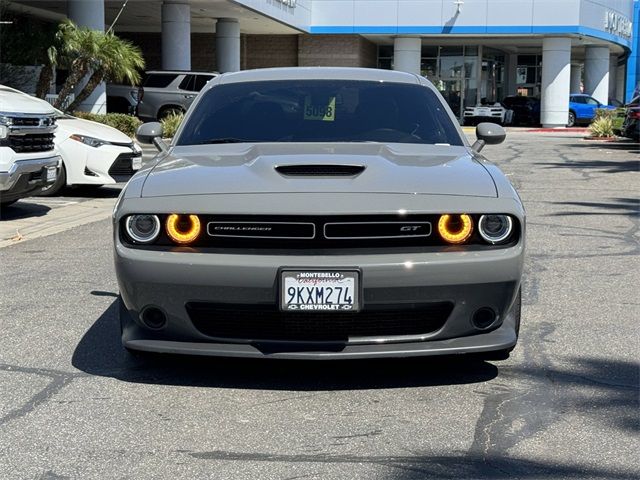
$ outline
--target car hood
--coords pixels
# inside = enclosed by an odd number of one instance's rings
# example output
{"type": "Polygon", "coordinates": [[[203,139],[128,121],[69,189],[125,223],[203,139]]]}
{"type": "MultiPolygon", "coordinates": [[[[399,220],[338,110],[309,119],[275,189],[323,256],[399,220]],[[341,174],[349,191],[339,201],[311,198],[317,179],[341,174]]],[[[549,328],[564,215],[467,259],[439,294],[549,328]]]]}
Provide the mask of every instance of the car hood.
{"type": "Polygon", "coordinates": [[[7,113],[33,114],[40,115],[49,115],[54,113],[53,107],[47,102],[43,100],[3,86],[0,86],[0,111],[7,113]]]}
{"type": "Polygon", "coordinates": [[[56,119],[58,127],[55,136],[64,139],[73,134],[87,136],[114,143],[130,144],[133,140],[125,134],[114,128],[106,125],[91,121],[74,117],[64,117],[56,119]]]}
{"type": "Polygon", "coordinates": [[[275,144],[263,143],[176,147],[149,172],[142,190],[142,197],[209,194],[334,192],[339,193],[389,193],[432,194],[493,197],[497,196],[495,185],[489,173],[470,153],[466,147],[432,145],[360,143],[324,144],[301,143],[275,144]],[[325,171],[314,171],[313,167],[320,165],[340,172],[346,167],[362,170],[354,174],[327,176],[325,171]],[[287,175],[279,171],[281,167],[306,170],[303,175],[287,175]]]}

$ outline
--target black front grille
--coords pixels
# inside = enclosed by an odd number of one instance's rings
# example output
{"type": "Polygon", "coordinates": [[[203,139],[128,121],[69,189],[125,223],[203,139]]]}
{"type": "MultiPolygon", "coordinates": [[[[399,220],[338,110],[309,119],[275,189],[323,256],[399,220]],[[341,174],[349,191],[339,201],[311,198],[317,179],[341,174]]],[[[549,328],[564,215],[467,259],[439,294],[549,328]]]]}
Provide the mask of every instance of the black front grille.
{"type": "Polygon", "coordinates": [[[14,126],[40,126],[40,118],[34,117],[12,117],[11,120],[11,124],[14,126]]]}
{"type": "Polygon", "coordinates": [[[39,152],[54,150],[54,133],[47,133],[45,134],[36,134],[14,135],[10,135],[8,138],[8,146],[18,153],[39,152]]]}
{"type": "Polygon", "coordinates": [[[360,174],[365,170],[365,166],[359,165],[340,165],[320,164],[318,165],[285,165],[276,167],[276,171],[285,176],[354,176],[360,174]]]}
{"type": "Polygon", "coordinates": [[[252,341],[324,341],[345,342],[351,339],[366,337],[385,338],[397,336],[417,336],[432,333],[442,328],[453,308],[453,304],[449,302],[410,305],[403,308],[378,306],[373,310],[365,310],[355,313],[332,312],[328,313],[307,312],[301,313],[280,312],[274,307],[262,307],[250,308],[244,305],[231,305],[200,302],[191,302],[186,305],[188,314],[196,329],[205,335],[218,338],[252,341]]]}
{"type": "MultiPolygon", "coordinates": [[[[409,249],[413,251],[424,251],[430,247],[443,248],[457,248],[446,244],[439,235],[437,226],[440,216],[431,214],[393,215],[343,215],[275,216],[221,214],[223,215],[199,215],[202,231],[199,237],[189,246],[193,248],[207,248],[213,251],[223,250],[232,253],[258,253],[266,251],[282,254],[329,254],[337,250],[352,249],[373,249],[382,253],[390,253],[390,248],[409,249]]],[[[176,247],[164,230],[152,245],[135,245],[122,233],[122,241],[137,248],[176,247]]],[[[465,248],[480,246],[484,248],[503,248],[507,245],[488,246],[475,229],[465,248]]],[[[514,218],[514,232],[511,240],[516,241],[519,234],[518,222],[514,218]]],[[[161,223],[165,223],[167,215],[159,215],[161,223]]],[[[473,213],[473,218],[476,225],[480,216],[473,213]]],[[[122,219],[121,233],[125,231],[125,219],[122,219]]]]}
{"type": "Polygon", "coordinates": [[[293,222],[236,222],[214,221],[207,224],[207,230],[209,236],[222,238],[252,238],[275,239],[313,239],[315,235],[315,226],[313,223],[293,222]]]}
{"type": "Polygon", "coordinates": [[[136,171],[132,167],[133,159],[136,155],[132,153],[124,153],[119,155],[107,173],[117,181],[124,181],[131,177],[136,171]]]}

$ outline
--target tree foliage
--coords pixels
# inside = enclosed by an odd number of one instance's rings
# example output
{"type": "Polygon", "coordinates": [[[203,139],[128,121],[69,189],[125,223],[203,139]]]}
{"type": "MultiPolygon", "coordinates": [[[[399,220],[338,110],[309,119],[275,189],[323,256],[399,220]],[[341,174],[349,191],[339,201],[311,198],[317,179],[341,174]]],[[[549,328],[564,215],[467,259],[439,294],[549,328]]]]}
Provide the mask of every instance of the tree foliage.
{"type": "Polygon", "coordinates": [[[54,44],[47,51],[48,62],[42,70],[37,94],[42,98],[46,94],[47,78],[51,78],[53,69],[59,66],[67,69],[69,73],[54,105],[58,108],[63,108],[68,103],[69,97],[83,79],[88,78],[82,90],[77,93],[75,99],[65,109],[71,111],[77,108],[95,89],[102,81],[127,82],[135,86],[141,79],[140,72],[144,67],[145,63],[140,49],[128,41],[119,38],[112,32],[106,32],[79,27],[68,19],[59,25],[54,44]]]}

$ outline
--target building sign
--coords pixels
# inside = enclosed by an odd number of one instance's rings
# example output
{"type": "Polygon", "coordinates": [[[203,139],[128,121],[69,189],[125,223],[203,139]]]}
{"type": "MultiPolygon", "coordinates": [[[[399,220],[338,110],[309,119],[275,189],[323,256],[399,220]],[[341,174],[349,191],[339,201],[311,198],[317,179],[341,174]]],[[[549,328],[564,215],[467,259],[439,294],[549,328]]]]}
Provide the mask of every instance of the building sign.
{"type": "Polygon", "coordinates": [[[297,3],[297,0],[276,0],[277,2],[282,4],[286,6],[291,8],[295,8],[297,3]]]}
{"type": "Polygon", "coordinates": [[[606,31],[610,33],[630,40],[632,37],[632,22],[626,17],[614,11],[607,11],[605,14],[605,19],[604,26],[606,31]]]}

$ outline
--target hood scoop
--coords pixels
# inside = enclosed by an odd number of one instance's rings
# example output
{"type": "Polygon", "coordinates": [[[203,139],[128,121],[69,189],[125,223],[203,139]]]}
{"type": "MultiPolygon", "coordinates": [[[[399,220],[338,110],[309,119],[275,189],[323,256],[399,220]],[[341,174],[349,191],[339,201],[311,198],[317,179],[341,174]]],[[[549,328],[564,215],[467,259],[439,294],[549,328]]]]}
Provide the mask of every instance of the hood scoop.
{"type": "Polygon", "coordinates": [[[338,177],[342,176],[347,177],[355,177],[364,171],[366,167],[362,165],[328,164],[301,164],[297,165],[286,165],[276,166],[275,170],[282,175],[288,177],[338,177]]]}

